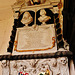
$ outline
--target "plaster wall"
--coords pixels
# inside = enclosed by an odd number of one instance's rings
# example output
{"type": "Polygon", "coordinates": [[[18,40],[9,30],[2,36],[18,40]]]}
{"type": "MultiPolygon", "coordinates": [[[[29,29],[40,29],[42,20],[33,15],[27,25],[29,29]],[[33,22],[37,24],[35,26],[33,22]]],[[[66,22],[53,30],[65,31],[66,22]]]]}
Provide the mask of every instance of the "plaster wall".
{"type": "MultiPolygon", "coordinates": [[[[13,6],[13,3],[17,0],[0,0],[0,54],[3,54],[7,51],[8,43],[10,39],[11,32],[13,23],[14,21],[13,12],[11,6],[12,4],[13,6]]],[[[0,64],[0,75],[2,75],[1,61],[0,64]]]]}
{"type": "Polygon", "coordinates": [[[13,3],[17,0],[0,0],[0,54],[2,54],[6,52],[10,38],[12,27],[12,26],[14,22],[13,12],[11,6],[12,4],[13,6],[13,3]]]}

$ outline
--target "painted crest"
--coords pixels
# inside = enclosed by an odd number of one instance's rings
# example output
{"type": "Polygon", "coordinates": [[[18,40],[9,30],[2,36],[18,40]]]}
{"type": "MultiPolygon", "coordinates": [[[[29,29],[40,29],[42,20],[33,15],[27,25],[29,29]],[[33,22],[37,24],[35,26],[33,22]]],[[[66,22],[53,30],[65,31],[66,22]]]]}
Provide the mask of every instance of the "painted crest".
{"type": "Polygon", "coordinates": [[[19,72],[19,74],[17,75],[30,75],[27,73],[19,72]]]}

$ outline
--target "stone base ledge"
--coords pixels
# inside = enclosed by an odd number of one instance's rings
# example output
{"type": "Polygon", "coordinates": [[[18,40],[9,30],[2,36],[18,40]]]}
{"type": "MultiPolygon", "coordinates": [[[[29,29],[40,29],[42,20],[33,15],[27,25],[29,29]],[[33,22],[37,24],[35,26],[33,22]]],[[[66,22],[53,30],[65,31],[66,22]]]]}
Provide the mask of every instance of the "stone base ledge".
{"type": "Polygon", "coordinates": [[[62,57],[66,56],[64,57],[69,57],[70,55],[70,57],[74,54],[70,51],[59,51],[55,53],[51,53],[39,54],[35,54],[23,55],[0,55],[0,61],[3,60],[18,60],[31,59],[38,59],[49,58],[53,58],[62,57]]]}

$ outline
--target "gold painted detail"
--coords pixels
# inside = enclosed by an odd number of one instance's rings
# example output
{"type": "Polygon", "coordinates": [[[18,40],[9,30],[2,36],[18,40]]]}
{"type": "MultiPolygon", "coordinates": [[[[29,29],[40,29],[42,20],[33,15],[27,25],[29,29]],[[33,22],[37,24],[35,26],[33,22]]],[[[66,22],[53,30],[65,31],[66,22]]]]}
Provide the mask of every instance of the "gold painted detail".
{"type": "Polygon", "coordinates": [[[48,48],[44,49],[40,49],[28,50],[17,50],[17,41],[15,41],[14,47],[14,51],[20,52],[24,52],[35,51],[42,51],[52,49],[55,45],[55,37],[52,37],[53,43],[52,41],[52,46],[48,48]]]}
{"type": "Polygon", "coordinates": [[[63,17],[62,13],[63,7],[63,0],[60,0],[59,5],[58,3],[59,12],[59,16],[58,16],[60,25],[61,27],[60,26],[62,34],[63,34],[63,17]]]}

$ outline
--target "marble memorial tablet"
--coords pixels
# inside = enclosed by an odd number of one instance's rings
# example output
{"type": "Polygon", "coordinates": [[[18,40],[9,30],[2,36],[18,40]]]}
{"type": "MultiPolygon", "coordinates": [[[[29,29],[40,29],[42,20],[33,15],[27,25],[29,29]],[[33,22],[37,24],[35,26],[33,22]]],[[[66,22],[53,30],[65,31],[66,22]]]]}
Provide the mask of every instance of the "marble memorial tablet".
{"type": "Polygon", "coordinates": [[[45,50],[52,49],[54,47],[55,39],[54,40],[55,36],[55,33],[54,35],[55,29],[54,28],[54,24],[50,24],[52,25],[38,26],[37,29],[35,29],[31,27],[27,27],[19,28],[17,29],[17,33],[15,41],[16,44],[14,44],[15,48],[13,49],[19,52],[24,51],[22,52],[29,51],[36,51],[45,50]]]}

